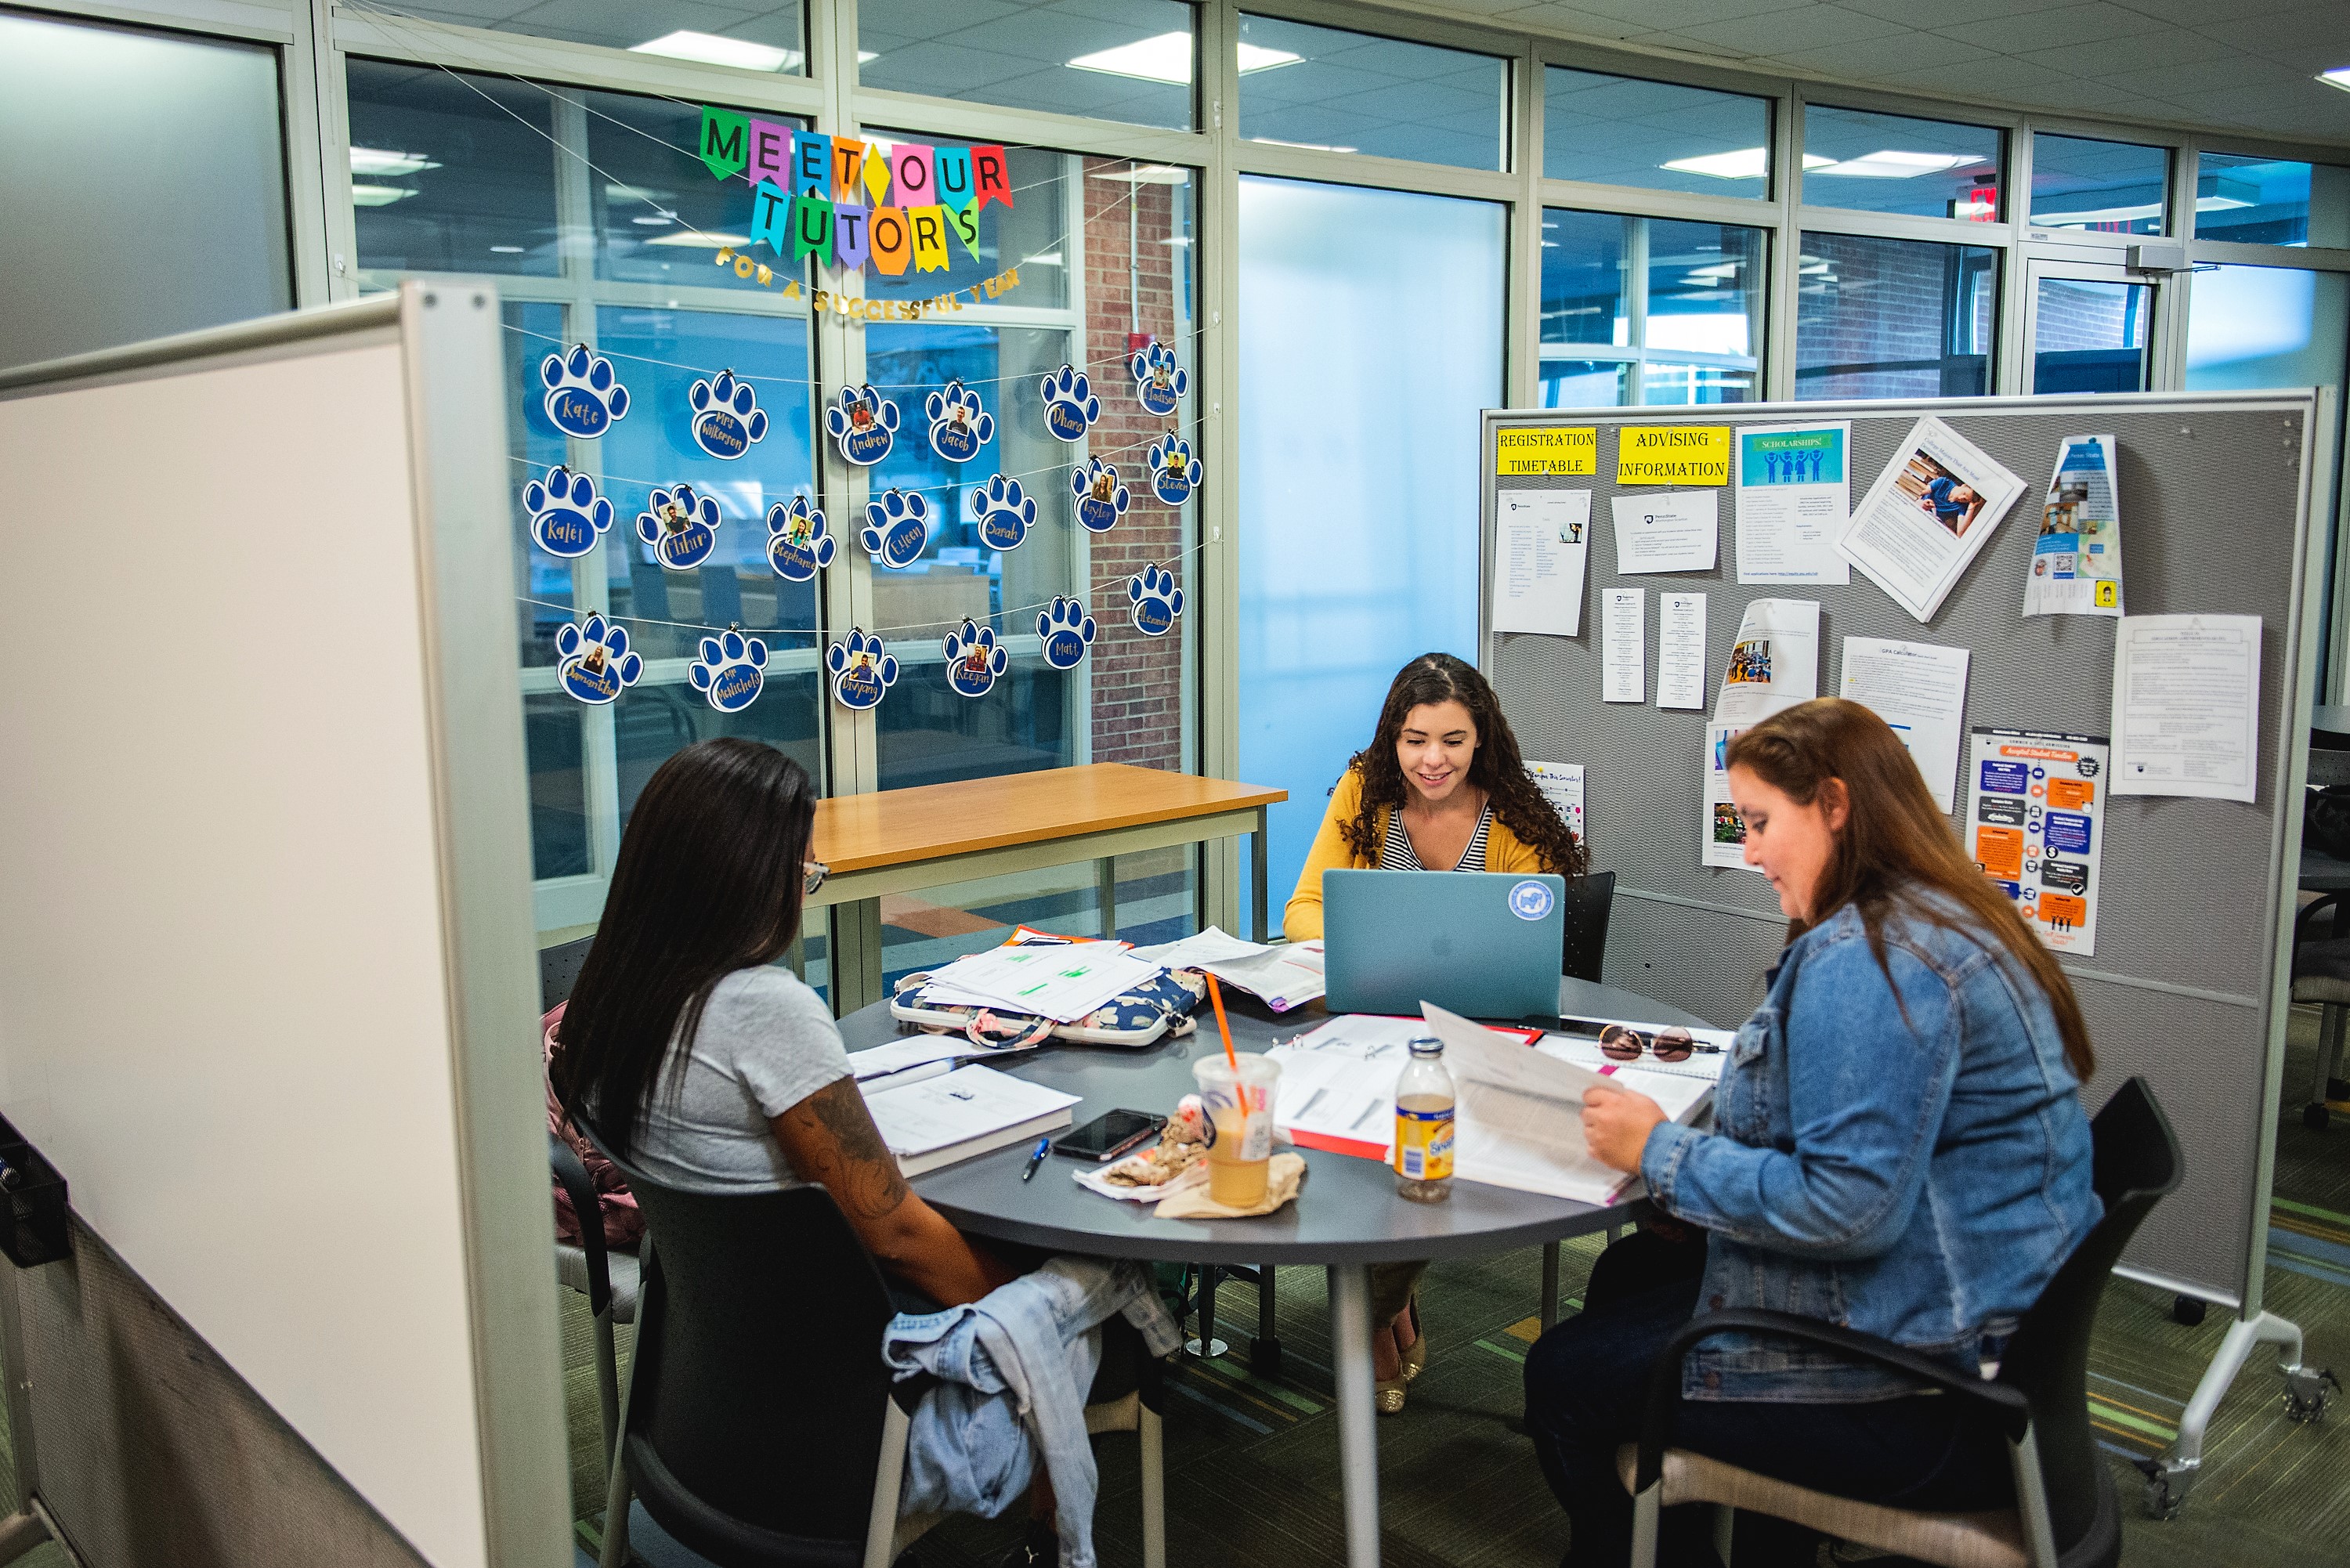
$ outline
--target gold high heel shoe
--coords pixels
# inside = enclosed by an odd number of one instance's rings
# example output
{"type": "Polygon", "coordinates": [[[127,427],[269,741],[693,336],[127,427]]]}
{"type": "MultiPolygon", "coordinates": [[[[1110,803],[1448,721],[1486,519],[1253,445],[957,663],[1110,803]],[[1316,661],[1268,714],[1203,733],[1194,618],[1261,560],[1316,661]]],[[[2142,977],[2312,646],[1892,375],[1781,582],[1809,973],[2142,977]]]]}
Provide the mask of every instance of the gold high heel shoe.
{"type": "Polygon", "coordinates": [[[1407,1309],[1415,1335],[1412,1345],[1401,1353],[1401,1381],[1408,1383],[1419,1376],[1426,1360],[1427,1336],[1414,1299],[1408,1305],[1407,1309]]]}
{"type": "Polygon", "coordinates": [[[1406,1401],[1406,1378],[1400,1377],[1393,1380],[1378,1380],[1375,1382],[1375,1408],[1380,1416],[1391,1416],[1399,1414],[1403,1410],[1406,1401]]]}

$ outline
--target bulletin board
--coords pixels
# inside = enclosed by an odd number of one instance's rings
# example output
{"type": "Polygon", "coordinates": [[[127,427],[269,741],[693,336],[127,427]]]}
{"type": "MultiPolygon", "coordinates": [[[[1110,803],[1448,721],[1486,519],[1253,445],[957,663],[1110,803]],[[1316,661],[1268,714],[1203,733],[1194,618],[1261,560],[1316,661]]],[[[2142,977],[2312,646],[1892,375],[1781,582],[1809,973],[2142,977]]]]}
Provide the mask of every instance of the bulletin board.
{"type": "MultiPolygon", "coordinates": [[[[2116,622],[2102,616],[2022,617],[2040,504],[2065,436],[2115,434],[2127,611],[2133,615],[2190,613],[2262,618],[2256,801],[2114,795],[2106,802],[2099,923],[2094,957],[2064,956],[2099,1057],[2089,1106],[2133,1074],[2153,1083],[2188,1154],[2185,1182],[2137,1234],[2123,1272],[2248,1312],[2257,1309],[2277,1091],[2289,995],[2290,893],[2295,883],[2317,621],[2311,498],[2332,493],[2332,392],[2315,390],[1759,405],[1725,408],[1487,411],[1482,458],[1482,660],[1527,757],[1583,766],[1591,862],[1617,877],[1605,979],[1732,1027],[1758,1004],[1786,930],[1774,894],[1754,870],[1700,865],[1705,729],[1745,607],[1758,597],[1816,599],[1821,606],[1817,695],[1839,691],[1846,637],[1896,639],[1971,649],[1962,732],[1981,726],[2107,735],[2116,622]],[[1920,416],[1934,414],[2023,480],[2026,488],[1929,621],[1921,624],[1856,566],[1848,587],[1738,582],[1733,491],[1721,486],[1718,563],[1711,573],[1619,574],[1610,516],[1621,425],[1751,425],[1850,420],[1850,500],[1856,509],[1920,416]],[[1500,488],[1593,491],[1582,632],[1574,637],[1492,633],[1495,493],[1500,488]],[[1656,706],[1658,595],[1707,593],[1705,709],[1656,706]],[[1602,701],[1602,589],[1647,587],[1648,701],[1602,701]],[[1497,431],[1534,425],[1596,428],[1596,472],[1585,477],[1494,477],[1497,431]]],[[[1952,822],[1966,809],[1963,753],[1952,822]]]]}

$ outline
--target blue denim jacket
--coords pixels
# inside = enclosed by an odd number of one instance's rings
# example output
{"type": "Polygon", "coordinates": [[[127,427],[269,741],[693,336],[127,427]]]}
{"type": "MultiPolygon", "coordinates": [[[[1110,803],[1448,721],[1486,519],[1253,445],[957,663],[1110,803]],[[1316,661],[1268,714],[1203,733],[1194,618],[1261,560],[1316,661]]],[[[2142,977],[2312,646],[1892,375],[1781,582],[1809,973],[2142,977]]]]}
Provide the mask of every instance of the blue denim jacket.
{"type": "MultiPolygon", "coordinates": [[[[1665,1123],[1646,1142],[1641,1173],[1663,1210],[1711,1233],[1699,1312],[1741,1307],[1788,1311],[1873,1334],[1970,1370],[1999,1358],[2018,1321],[2103,1211],[2093,1189],[2090,1132],[2046,998],[1990,934],[1940,926],[1897,904],[1882,927],[1891,986],[1849,904],[1790,944],[1772,975],[1766,1002],[1739,1031],[1716,1097],[1713,1133],[1665,1123]]],[[[1782,1340],[1726,1334],[1702,1343],[1684,1363],[1683,1395],[1695,1399],[1859,1402],[1915,1393],[1915,1382],[1782,1340]]]]}

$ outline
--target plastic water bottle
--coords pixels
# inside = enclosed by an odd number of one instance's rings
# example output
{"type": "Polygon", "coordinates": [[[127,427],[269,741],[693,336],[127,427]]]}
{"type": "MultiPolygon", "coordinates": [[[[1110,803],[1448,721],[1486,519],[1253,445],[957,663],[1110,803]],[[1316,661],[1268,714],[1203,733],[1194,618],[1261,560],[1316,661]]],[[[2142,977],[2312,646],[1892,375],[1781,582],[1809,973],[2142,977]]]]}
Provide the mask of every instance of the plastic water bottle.
{"type": "Polygon", "coordinates": [[[1424,1037],[1409,1042],[1410,1060],[1398,1079],[1396,1096],[1395,1166],[1399,1195],[1414,1201],[1434,1203],[1449,1199],[1453,1168],[1456,1094],[1453,1079],[1443,1064],[1441,1041],[1424,1037]]]}

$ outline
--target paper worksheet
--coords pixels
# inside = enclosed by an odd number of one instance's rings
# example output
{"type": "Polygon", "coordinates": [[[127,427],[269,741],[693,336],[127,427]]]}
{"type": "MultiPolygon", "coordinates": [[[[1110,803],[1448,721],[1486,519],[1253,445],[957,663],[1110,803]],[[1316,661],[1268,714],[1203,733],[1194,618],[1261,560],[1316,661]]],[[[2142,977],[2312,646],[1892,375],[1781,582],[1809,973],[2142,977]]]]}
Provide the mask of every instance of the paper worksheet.
{"type": "Polygon", "coordinates": [[[1846,585],[1849,580],[1849,566],[1835,545],[1849,519],[1849,421],[1808,425],[1745,427],[1736,430],[1734,503],[1738,581],[1846,585]]]}
{"type": "Polygon", "coordinates": [[[1159,972],[1161,966],[1135,958],[1108,943],[1008,944],[962,958],[938,970],[923,989],[925,998],[959,1004],[998,1007],[1066,1023],[1084,1016],[1159,972]]]}
{"type": "Polygon", "coordinates": [[[2024,482],[1934,416],[1920,418],[1854,513],[1838,541],[1838,550],[1922,624],[1929,620],[2024,489],[2024,482]]]}
{"type": "Polygon", "coordinates": [[[1528,761],[1526,766],[1538,789],[1552,804],[1579,842],[1586,841],[1585,815],[1585,771],[1582,765],[1528,761]]]}
{"type": "Polygon", "coordinates": [[[2250,803],[2256,800],[2262,623],[2259,617],[2167,615],[2126,617],[2117,621],[2112,692],[2113,794],[2230,799],[2250,803]]]}
{"type": "MultiPolygon", "coordinates": [[[[1301,1145],[1366,1158],[1388,1158],[1392,1147],[1395,1085],[1409,1058],[1409,1043],[1435,1032],[1420,1018],[1351,1014],[1336,1016],[1312,1031],[1265,1054],[1283,1066],[1275,1098],[1275,1126],[1301,1145]]],[[[1493,1031],[1496,1038],[1522,1049],[1539,1031],[1493,1031]]]]}
{"type": "Polygon", "coordinates": [[[2054,950],[2094,956],[2105,824],[2103,799],[2110,776],[2108,744],[2102,737],[1978,728],[1973,731],[1963,840],[1970,856],[2054,950]]]}
{"type": "Polygon", "coordinates": [[[1716,564],[1718,543],[1718,491],[1708,489],[1615,497],[1612,501],[1617,569],[1620,574],[1711,571],[1716,564]]]}
{"type": "Polygon", "coordinates": [[[1662,593],[1659,597],[1658,676],[1658,706],[1701,711],[1705,706],[1707,596],[1703,593],[1662,593]]]}
{"type": "Polygon", "coordinates": [[[1645,588],[1610,588],[1604,590],[1603,664],[1604,701],[1639,703],[1645,701],[1645,588]]]}
{"type": "Polygon", "coordinates": [[[1503,489],[1496,492],[1496,528],[1492,562],[1492,629],[1497,632],[1578,636],[1585,589],[1591,492],[1587,490],[1544,491],[1503,489]]]}
{"type": "Polygon", "coordinates": [[[1952,810],[1970,650],[1965,648],[1847,636],[1843,641],[1841,695],[1875,711],[1904,742],[1939,807],[1946,813],[1952,810]]]}
{"type": "Polygon", "coordinates": [[[2124,613],[2117,485],[2117,442],[2113,435],[2074,435],[2064,439],[2043,504],[2024,598],[2023,615],[2074,614],[2117,617],[2124,613]]]}

